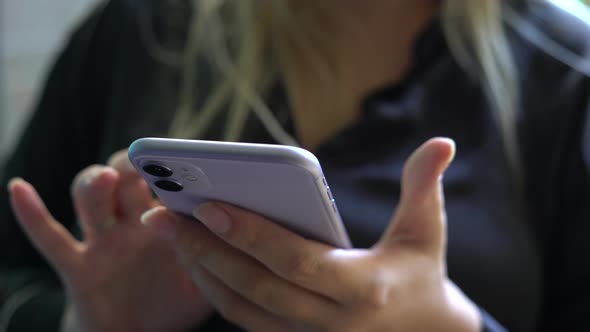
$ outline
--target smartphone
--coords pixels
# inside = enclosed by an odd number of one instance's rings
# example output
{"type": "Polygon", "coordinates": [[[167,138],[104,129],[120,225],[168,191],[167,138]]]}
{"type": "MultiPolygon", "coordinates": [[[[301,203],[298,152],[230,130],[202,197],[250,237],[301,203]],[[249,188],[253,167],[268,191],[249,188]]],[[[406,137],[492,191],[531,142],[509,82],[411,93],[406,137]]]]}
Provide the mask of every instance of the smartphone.
{"type": "Polygon", "coordinates": [[[311,152],[300,148],[278,145],[222,142],[213,141],[154,138],[141,138],[131,144],[128,151],[131,162],[145,179],[162,202],[173,211],[190,216],[198,205],[207,201],[220,201],[232,204],[257,213],[305,237],[343,248],[350,248],[351,244],[318,160],[311,152]]]}

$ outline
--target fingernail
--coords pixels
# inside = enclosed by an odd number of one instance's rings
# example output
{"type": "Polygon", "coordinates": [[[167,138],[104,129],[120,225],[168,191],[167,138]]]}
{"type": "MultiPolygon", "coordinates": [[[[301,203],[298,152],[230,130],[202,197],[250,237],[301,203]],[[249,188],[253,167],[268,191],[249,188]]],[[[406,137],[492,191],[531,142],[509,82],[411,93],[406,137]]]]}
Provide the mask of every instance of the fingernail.
{"type": "Polygon", "coordinates": [[[201,205],[194,210],[193,215],[209,229],[214,233],[223,234],[227,233],[230,230],[232,222],[228,214],[220,207],[213,203],[206,203],[201,205]]]}
{"type": "Polygon", "coordinates": [[[19,182],[23,182],[24,180],[22,178],[18,178],[12,178],[8,183],[7,188],[9,192],[12,192],[14,188],[19,182]]]}
{"type": "Polygon", "coordinates": [[[447,162],[448,163],[450,163],[453,159],[455,155],[456,151],[456,144],[454,140],[450,138],[446,137],[440,137],[438,138],[442,141],[444,141],[450,146],[451,150],[451,154],[450,152],[447,162]]]}
{"type": "Polygon", "coordinates": [[[140,218],[142,224],[155,230],[157,234],[166,239],[170,240],[174,239],[175,235],[175,230],[172,224],[173,222],[166,212],[162,211],[166,208],[161,207],[157,207],[144,212],[140,218]]]}

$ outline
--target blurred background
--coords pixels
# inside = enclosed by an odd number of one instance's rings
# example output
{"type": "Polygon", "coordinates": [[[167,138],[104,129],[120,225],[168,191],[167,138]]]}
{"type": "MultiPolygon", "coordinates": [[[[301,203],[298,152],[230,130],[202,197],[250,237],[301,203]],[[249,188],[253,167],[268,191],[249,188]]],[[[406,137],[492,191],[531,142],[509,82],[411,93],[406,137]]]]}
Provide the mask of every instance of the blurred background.
{"type": "MultiPolygon", "coordinates": [[[[71,31],[81,19],[83,19],[89,10],[103,0],[0,0],[0,163],[12,147],[16,138],[35,103],[39,91],[42,86],[47,70],[50,66],[56,53],[61,47],[71,31]]],[[[570,8],[574,12],[580,13],[579,7],[583,0],[550,0],[570,8]]],[[[587,11],[584,15],[590,20],[590,15],[587,11]]],[[[590,0],[583,1],[590,4],[590,0]]]]}
{"type": "Polygon", "coordinates": [[[12,146],[15,139],[34,104],[39,90],[43,83],[46,71],[50,66],[56,53],[62,46],[70,31],[85,15],[94,6],[101,0],[0,0],[0,163],[12,146]]]}

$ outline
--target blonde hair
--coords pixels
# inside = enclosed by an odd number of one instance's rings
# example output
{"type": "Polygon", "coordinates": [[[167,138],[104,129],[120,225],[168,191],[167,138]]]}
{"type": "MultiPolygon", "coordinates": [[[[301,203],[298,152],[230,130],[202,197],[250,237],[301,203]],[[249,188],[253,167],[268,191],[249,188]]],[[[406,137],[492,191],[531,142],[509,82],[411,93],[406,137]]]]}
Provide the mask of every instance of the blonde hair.
{"type": "Polygon", "coordinates": [[[513,172],[520,178],[521,165],[517,140],[516,119],[520,104],[519,77],[504,28],[502,0],[482,0],[478,1],[460,0],[446,0],[442,13],[443,28],[451,51],[459,63],[474,77],[480,80],[492,108],[495,112],[497,122],[503,141],[504,149],[513,172]]]}
{"type": "MultiPolygon", "coordinates": [[[[287,0],[193,0],[194,14],[189,33],[189,42],[184,54],[184,79],[180,94],[178,111],[170,128],[170,134],[177,137],[194,138],[202,137],[211,123],[223,110],[227,110],[227,119],[223,136],[224,140],[238,140],[249,112],[254,112],[276,140],[284,144],[296,145],[296,141],[284,131],[264,102],[265,93],[293,62],[293,51],[317,72],[319,77],[328,77],[335,74],[330,66],[329,52],[317,31],[321,31],[321,23],[313,20],[302,4],[294,5],[287,0]],[[199,91],[202,87],[197,84],[198,77],[205,72],[214,84],[206,91],[199,91]]],[[[507,155],[512,166],[519,168],[515,119],[519,104],[518,77],[508,44],[502,20],[502,0],[444,0],[441,15],[441,22],[451,50],[458,62],[481,83],[495,112],[507,155]]]]}

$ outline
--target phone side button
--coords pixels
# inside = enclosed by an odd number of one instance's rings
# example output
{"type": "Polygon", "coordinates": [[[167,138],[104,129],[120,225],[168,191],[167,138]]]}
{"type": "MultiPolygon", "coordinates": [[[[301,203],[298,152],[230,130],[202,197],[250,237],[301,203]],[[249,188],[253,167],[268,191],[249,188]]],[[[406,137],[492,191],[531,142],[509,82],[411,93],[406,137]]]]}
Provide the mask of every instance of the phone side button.
{"type": "Polygon", "coordinates": [[[335,213],[338,213],[338,211],[335,200],[333,199],[331,199],[332,206],[335,213]]]}
{"type": "Polygon", "coordinates": [[[328,197],[331,201],[334,201],[331,191],[329,186],[326,186],[326,190],[328,197]]]}

